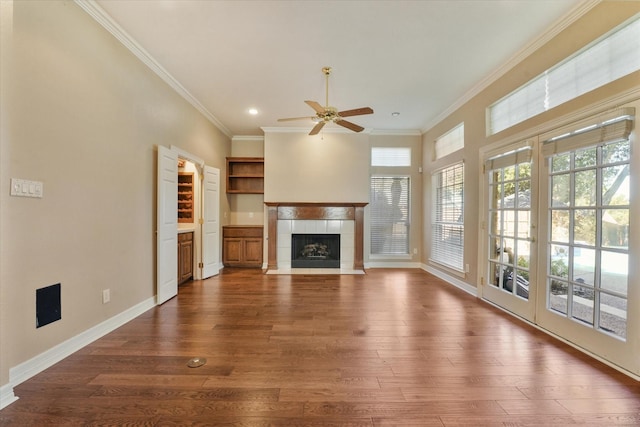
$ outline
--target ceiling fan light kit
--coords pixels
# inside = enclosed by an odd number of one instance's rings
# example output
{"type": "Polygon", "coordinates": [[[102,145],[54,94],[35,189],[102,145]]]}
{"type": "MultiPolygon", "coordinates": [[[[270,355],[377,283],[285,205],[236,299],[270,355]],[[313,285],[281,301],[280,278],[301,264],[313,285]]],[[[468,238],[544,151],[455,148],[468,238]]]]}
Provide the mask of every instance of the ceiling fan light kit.
{"type": "Polygon", "coordinates": [[[315,135],[319,133],[326,124],[331,122],[346,128],[355,132],[361,132],[364,128],[343,118],[346,117],[369,114],[373,114],[373,110],[369,107],[363,107],[349,110],[339,111],[334,107],[329,105],[328,97],[329,91],[329,77],[331,73],[331,67],[323,67],[322,71],[326,79],[326,102],[324,107],[317,102],[308,100],[303,101],[317,112],[315,116],[288,118],[278,119],[278,122],[298,120],[306,120],[310,119],[316,123],[308,135],[315,135]]]}

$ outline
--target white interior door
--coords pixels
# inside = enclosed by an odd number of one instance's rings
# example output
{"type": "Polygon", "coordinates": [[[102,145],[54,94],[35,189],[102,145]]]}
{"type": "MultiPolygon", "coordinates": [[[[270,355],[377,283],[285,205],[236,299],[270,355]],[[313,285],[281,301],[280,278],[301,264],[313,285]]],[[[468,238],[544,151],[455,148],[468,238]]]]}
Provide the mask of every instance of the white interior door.
{"type": "Polygon", "coordinates": [[[202,253],[203,266],[202,277],[204,279],[210,277],[219,273],[220,267],[220,258],[219,254],[220,242],[219,207],[220,170],[206,165],[203,170],[203,196],[202,253]]]}
{"type": "Polygon", "coordinates": [[[177,295],[177,195],[178,155],[169,149],[158,145],[157,199],[157,272],[156,293],[157,305],[162,303],[177,295]]]}

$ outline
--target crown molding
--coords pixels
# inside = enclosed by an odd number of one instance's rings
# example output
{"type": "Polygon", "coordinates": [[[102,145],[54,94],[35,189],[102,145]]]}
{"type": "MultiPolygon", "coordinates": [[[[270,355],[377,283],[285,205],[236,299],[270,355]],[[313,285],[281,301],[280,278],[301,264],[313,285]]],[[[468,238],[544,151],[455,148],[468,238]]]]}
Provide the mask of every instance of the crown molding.
{"type": "Polygon", "coordinates": [[[575,7],[565,15],[556,21],[541,35],[526,45],[501,66],[482,80],[449,107],[433,119],[426,123],[424,127],[421,129],[421,133],[425,133],[442,121],[504,75],[513,68],[580,18],[603,0],[586,0],[575,7]]]}
{"type": "MultiPolygon", "coordinates": [[[[266,133],[308,133],[311,129],[308,127],[261,127],[262,131],[266,133]]],[[[320,133],[331,134],[353,134],[354,132],[344,128],[324,127],[320,133]]],[[[373,131],[370,129],[366,129],[359,133],[362,134],[369,134],[373,131]]]]}
{"type": "MultiPolygon", "coordinates": [[[[422,132],[418,129],[409,129],[405,130],[399,129],[370,129],[368,128],[360,133],[375,136],[422,136],[422,132]]],[[[266,133],[308,133],[309,128],[303,127],[260,127],[266,133]]],[[[353,132],[349,130],[340,128],[322,128],[324,129],[320,132],[332,134],[352,134],[353,132]]],[[[249,138],[258,138],[256,137],[246,137],[249,138]]]]}
{"type": "Polygon", "coordinates": [[[264,136],[241,135],[240,135],[237,135],[232,137],[232,141],[235,142],[244,142],[242,141],[251,142],[263,142],[264,140],[264,136]]]}
{"type": "Polygon", "coordinates": [[[74,0],[75,3],[101,25],[164,81],[175,91],[187,101],[202,114],[215,126],[228,137],[232,138],[232,133],[185,88],[165,69],[141,46],[103,9],[93,0],[74,0]]]}
{"type": "Polygon", "coordinates": [[[376,136],[422,136],[422,131],[418,129],[373,129],[369,134],[376,136]]]}

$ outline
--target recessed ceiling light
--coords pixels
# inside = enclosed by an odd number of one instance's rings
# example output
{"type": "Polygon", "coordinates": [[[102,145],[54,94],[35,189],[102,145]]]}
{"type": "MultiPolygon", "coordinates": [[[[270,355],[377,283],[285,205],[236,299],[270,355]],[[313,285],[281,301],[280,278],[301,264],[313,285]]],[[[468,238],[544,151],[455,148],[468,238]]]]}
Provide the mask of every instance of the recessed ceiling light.
{"type": "Polygon", "coordinates": [[[400,113],[398,112],[392,112],[391,116],[392,115],[394,117],[396,117],[400,115],[400,113]]]}
{"type": "Polygon", "coordinates": [[[258,114],[258,110],[254,108],[252,108],[248,110],[249,114],[253,115],[257,115],[258,114]]]}

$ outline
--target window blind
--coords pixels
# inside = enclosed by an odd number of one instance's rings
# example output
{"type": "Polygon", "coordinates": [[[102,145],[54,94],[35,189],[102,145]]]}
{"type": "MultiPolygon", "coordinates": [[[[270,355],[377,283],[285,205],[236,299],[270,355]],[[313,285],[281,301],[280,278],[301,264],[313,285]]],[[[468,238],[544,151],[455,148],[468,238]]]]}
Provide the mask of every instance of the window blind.
{"type": "Polygon", "coordinates": [[[407,147],[372,147],[371,152],[371,166],[396,167],[407,167],[411,166],[411,148],[407,147]]]}
{"type": "Polygon", "coordinates": [[[489,171],[506,167],[514,165],[521,163],[530,162],[532,158],[532,151],[531,147],[525,147],[525,148],[498,156],[490,158],[485,161],[485,169],[489,171]]]}
{"type": "Polygon", "coordinates": [[[489,107],[488,111],[489,133],[494,134],[541,113],[640,69],[640,18],[636,18],[625,26],[613,32],[558,64],[489,107]]]}
{"type": "Polygon", "coordinates": [[[628,139],[633,127],[633,120],[634,114],[633,109],[624,109],[622,114],[612,119],[610,119],[545,140],[543,145],[542,152],[545,157],[549,157],[555,154],[567,152],[596,145],[605,142],[611,142],[628,139]]]}
{"type": "Polygon", "coordinates": [[[436,140],[434,146],[434,159],[436,160],[464,148],[464,123],[462,123],[457,126],[436,140]]]}
{"type": "Polygon", "coordinates": [[[409,254],[410,206],[410,180],[408,176],[396,177],[373,176],[371,180],[370,211],[371,245],[371,254],[384,255],[404,255],[409,254]]]}
{"type": "Polygon", "coordinates": [[[462,162],[435,173],[432,177],[433,189],[433,196],[431,260],[463,272],[464,254],[464,223],[463,219],[464,203],[464,166],[462,162]]]}

